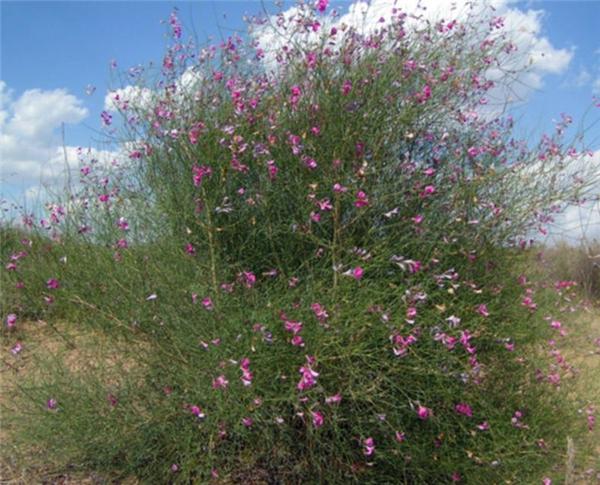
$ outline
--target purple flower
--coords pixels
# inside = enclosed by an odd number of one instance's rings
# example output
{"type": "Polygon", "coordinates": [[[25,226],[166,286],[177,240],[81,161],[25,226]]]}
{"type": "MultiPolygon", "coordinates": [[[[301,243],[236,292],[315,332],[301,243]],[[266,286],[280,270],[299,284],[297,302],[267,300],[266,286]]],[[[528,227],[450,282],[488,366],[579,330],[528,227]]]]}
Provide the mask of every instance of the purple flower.
{"type": "Polygon", "coordinates": [[[12,314],[8,314],[6,318],[6,324],[8,328],[13,328],[15,325],[17,321],[17,316],[18,315],[10,313],[12,314]]]}
{"type": "Polygon", "coordinates": [[[226,379],[225,375],[221,375],[214,379],[213,380],[212,385],[213,389],[224,389],[228,387],[229,383],[230,382],[226,379]]]}
{"type": "Polygon", "coordinates": [[[466,403],[457,403],[455,407],[455,411],[459,414],[469,417],[473,417],[472,408],[466,403]]]}
{"type": "Polygon", "coordinates": [[[17,355],[21,352],[23,348],[21,343],[20,342],[16,342],[14,346],[12,347],[10,351],[13,355],[17,355]]]}
{"type": "Polygon", "coordinates": [[[365,192],[364,191],[361,191],[357,192],[356,197],[354,204],[355,207],[360,208],[365,207],[369,205],[369,201],[367,196],[365,192]]]}
{"type": "Polygon", "coordinates": [[[195,416],[199,419],[203,419],[205,418],[205,414],[201,408],[199,406],[195,405],[191,405],[190,407],[189,405],[189,411],[195,416]]]}
{"type": "Polygon", "coordinates": [[[50,410],[54,410],[56,409],[58,404],[56,399],[52,398],[49,398],[46,404],[47,409],[50,410]]]}
{"type": "Polygon", "coordinates": [[[417,414],[420,420],[426,420],[430,418],[432,414],[431,409],[428,408],[421,405],[419,405],[417,410],[417,414]]]}
{"type": "Polygon", "coordinates": [[[318,411],[313,411],[315,412],[311,412],[313,425],[315,428],[319,428],[323,425],[324,421],[324,417],[323,414],[318,411]]]}
{"type": "Polygon", "coordinates": [[[375,448],[375,443],[373,438],[372,437],[368,437],[363,440],[363,452],[365,456],[369,456],[373,455],[376,447],[375,448]]]}
{"type": "Polygon", "coordinates": [[[60,284],[58,280],[54,278],[48,279],[46,284],[48,289],[56,289],[60,288],[60,284]]]}

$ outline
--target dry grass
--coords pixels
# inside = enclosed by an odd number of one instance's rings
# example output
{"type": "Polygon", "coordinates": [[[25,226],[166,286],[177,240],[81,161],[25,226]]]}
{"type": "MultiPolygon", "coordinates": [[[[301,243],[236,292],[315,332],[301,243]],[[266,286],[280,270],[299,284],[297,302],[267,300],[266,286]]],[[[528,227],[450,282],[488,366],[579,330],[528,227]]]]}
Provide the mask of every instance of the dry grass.
{"type": "MultiPolygon", "coordinates": [[[[600,339],[600,309],[597,308],[578,313],[574,322],[569,325],[570,332],[569,341],[563,352],[568,362],[575,366],[578,372],[576,387],[572,397],[579,406],[582,420],[585,420],[585,409],[590,405],[595,405],[597,417],[600,410],[600,347],[598,343],[600,339]]],[[[565,484],[570,485],[595,485],[600,483],[600,425],[596,423],[595,429],[587,435],[587,440],[571,446],[571,452],[567,454],[573,457],[568,459],[565,484]]]]}
{"type": "Polygon", "coordinates": [[[131,359],[125,360],[118,357],[125,354],[115,349],[114,340],[109,341],[101,335],[86,333],[70,328],[64,324],[52,325],[42,320],[35,322],[20,323],[19,332],[24,349],[18,356],[12,356],[7,340],[3,342],[0,351],[2,356],[0,371],[0,408],[3,412],[0,421],[0,484],[72,484],[97,484],[118,483],[130,485],[137,483],[134,479],[116,482],[108,478],[83,470],[78,470],[76,465],[67,468],[50,463],[43,449],[28,449],[28,460],[21,459],[22,451],[18,453],[11,439],[11,430],[3,418],[6,414],[16,412],[11,397],[18,389],[19,381],[25,377],[29,379],[41,376],[42,369],[37,364],[48,359],[60,359],[65,363],[68,369],[74,373],[100,370],[109,373],[116,384],[123,369],[130,370],[139,365],[131,359]]]}
{"type": "Polygon", "coordinates": [[[600,241],[595,241],[588,243],[582,243],[578,246],[572,246],[565,242],[558,243],[556,246],[546,248],[543,252],[543,266],[549,279],[554,281],[561,280],[569,280],[576,281],[583,293],[585,297],[592,301],[600,302],[600,241]]]}

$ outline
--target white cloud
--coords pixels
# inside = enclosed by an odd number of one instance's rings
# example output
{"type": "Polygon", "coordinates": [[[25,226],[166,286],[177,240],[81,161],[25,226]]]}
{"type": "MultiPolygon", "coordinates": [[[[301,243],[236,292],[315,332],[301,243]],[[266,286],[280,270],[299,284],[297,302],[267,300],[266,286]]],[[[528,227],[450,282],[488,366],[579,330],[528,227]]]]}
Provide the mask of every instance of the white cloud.
{"type": "MultiPolygon", "coordinates": [[[[389,23],[394,7],[409,14],[406,24],[409,29],[423,27],[427,21],[434,22],[443,19],[448,21],[454,19],[464,22],[479,21],[477,12],[484,9],[486,5],[495,8],[495,15],[504,18],[504,27],[497,35],[505,32],[517,48],[517,52],[506,65],[502,66],[503,70],[522,71],[510,86],[501,86],[489,93],[489,97],[499,103],[525,100],[532,90],[539,89],[543,86],[543,78],[549,74],[557,74],[565,72],[573,56],[573,49],[555,48],[548,38],[542,34],[543,10],[521,10],[510,0],[493,0],[481,2],[471,7],[472,2],[468,0],[445,1],[439,0],[370,0],[351,3],[346,13],[336,18],[330,15],[319,18],[323,31],[328,31],[333,24],[339,28],[344,25],[351,27],[362,33],[369,33],[389,23]]],[[[292,7],[279,16],[271,16],[268,22],[255,28],[253,34],[265,52],[265,61],[267,66],[274,68],[276,51],[290,42],[291,33],[284,32],[278,19],[301,21],[302,12],[296,7],[292,7]]],[[[293,38],[301,44],[317,42],[318,34],[310,32],[293,38]]],[[[490,78],[498,80],[505,76],[499,69],[489,71],[490,78]]],[[[488,24],[481,24],[482,29],[488,24]]]]}
{"type": "Polygon", "coordinates": [[[595,79],[592,84],[592,90],[593,94],[600,95],[600,77],[599,77],[595,79]]]}
{"type": "Polygon", "coordinates": [[[129,108],[143,110],[148,108],[151,103],[153,94],[150,89],[137,86],[128,85],[123,88],[116,89],[106,94],[104,102],[104,109],[108,111],[116,112],[120,110],[125,110],[129,108]]]}
{"type": "Polygon", "coordinates": [[[0,154],[2,162],[2,183],[24,188],[57,177],[65,165],[60,136],[57,132],[62,123],[79,123],[89,114],[80,100],[63,89],[47,91],[36,89],[26,91],[15,101],[5,82],[0,82],[0,126],[2,130],[0,134],[0,154]]]}
{"type": "Polygon", "coordinates": [[[582,172],[582,176],[596,177],[596,185],[591,189],[586,201],[579,205],[572,205],[566,208],[566,210],[555,218],[555,222],[550,229],[550,241],[557,241],[564,240],[568,242],[578,242],[582,240],[600,240],[600,186],[598,182],[600,171],[600,150],[597,150],[589,157],[582,159],[582,163],[578,163],[576,169],[582,172]]]}

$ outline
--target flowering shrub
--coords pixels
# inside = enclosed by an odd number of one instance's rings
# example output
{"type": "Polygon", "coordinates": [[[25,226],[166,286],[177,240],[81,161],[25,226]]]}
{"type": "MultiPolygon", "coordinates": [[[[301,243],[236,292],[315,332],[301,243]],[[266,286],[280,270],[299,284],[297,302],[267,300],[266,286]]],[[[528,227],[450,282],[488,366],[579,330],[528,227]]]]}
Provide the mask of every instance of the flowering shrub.
{"type": "MultiPolygon", "coordinates": [[[[491,70],[516,53],[500,21],[477,9],[481,22],[444,21],[421,25],[399,8],[391,8],[380,27],[364,31],[338,24],[326,1],[298,5],[293,14],[251,19],[249,38],[231,37],[200,50],[185,38],[175,12],[168,21],[171,37],[156,84],[149,85],[137,70],[138,85],[114,91],[110,96],[121,117],[124,159],[108,164],[82,155],[81,182],[69,199],[49,206],[49,215],[38,222],[28,215],[23,220],[30,233],[7,254],[5,281],[11,288],[4,330],[10,338],[24,318],[62,319],[103,334],[136,363],[122,380],[93,371],[77,372],[56,361],[46,366],[42,381],[22,382],[22,405],[28,419],[15,418],[17,435],[90,468],[135,475],[152,483],[202,483],[222,477],[244,484],[261,479],[288,483],[448,483],[538,479],[562,460],[564,440],[575,410],[555,399],[556,385],[573,371],[553,348],[551,371],[534,375],[547,357],[536,352],[539,342],[557,331],[543,319],[558,296],[518,277],[517,269],[532,231],[540,230],[566,202],[578,200],[593,179],[573,168],[587,153],[562,141],[567,119],[534,147],[512,137],[513,120],[487,112],[489,92],[509,79],[490,79],[491,70]],[[268,48],[261,43],[271,25],[279,34],[268,48]]],[[[104,111],[101,121],[111,135],[117,128],[117,116],[104,111]]]]}

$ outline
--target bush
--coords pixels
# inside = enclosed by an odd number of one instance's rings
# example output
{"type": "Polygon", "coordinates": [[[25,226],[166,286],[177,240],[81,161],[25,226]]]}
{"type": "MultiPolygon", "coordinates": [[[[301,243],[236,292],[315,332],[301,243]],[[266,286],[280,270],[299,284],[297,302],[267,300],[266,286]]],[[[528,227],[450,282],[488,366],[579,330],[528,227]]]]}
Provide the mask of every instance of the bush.
{"type": "MultiPolygon", "coordinates": [[[[330,25],[321,15],[318,6],[299,5],[293,20],[280,15],[277,25],[287,42],[266,52],[254,41],[234,37],[202,50],[185,41],[175,13],[169,22],[173,40],[166,53],[158,81],[116,91],[113,99],[123,115],[122,132],[127,161],[111,166],[82,155],[81,183],[68,200],[49,205],[49,216],[38,224],[25,220],[33,235],[23,242],[26,254],[14,254],[4,284],[18,285],[19,313],[91,330],[113,341],[120,359],[136,361],[125,379],[98,368],[74,369],[54,358],[40,366],[41,373],[18,384],[21,413],[10,418],[14,438],[90,469],[133,475],[148,483],[206,482],[218,476],[240,483],[428,483],[536,480],[564,459],[566,433],[573,428],[574,409],[554,395],[546,379],[532,385],[534,370],[546,360],[538,344],[553,332],[536,309],[534,285],[517,277],[528,235],[562,204],[581,197],[592,178],[569,170],[586,155],[561,141],[568,120],[533,148],[512,138],[512,119],[477,115],[486,93],[503,80],[489,81],[490,66],[501,65],[514,51],[498,20],[481,10],[481,22],[411,26],[405,13],[395,10],[387,26],[370,32],[330,25]]],[[[268,21],[255,18],[253,28],[264,33],[268,21]]],[[[555,297],[540,291],[540,302],[555,297]]],[[[107,131],[115,127],[105,113],[107,131]]]]}

